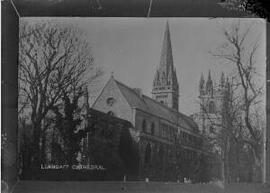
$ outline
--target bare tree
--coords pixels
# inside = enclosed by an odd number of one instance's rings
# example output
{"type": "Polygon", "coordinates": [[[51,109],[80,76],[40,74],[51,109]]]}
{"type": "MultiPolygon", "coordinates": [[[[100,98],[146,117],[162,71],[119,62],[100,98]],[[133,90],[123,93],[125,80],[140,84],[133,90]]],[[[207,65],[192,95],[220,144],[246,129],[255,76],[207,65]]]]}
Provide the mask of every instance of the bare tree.
{"type": "Polygon", "coordinates": [[[200,104],[203,118],[203,122],[204,130],[203,134],[206,141],[205,148],[214,153],[218,155],[221,165],[221,177],[225,183],[229,181],[230,177],[229,158],[230,160],[230,149],[232,148],[232,144],[237,144],[239,135],[236,134],[238,128],[239,112],[237,104],[233,94],[233,87],[230,81],[227,78],[226,84],[222,89],[218,88],[215,88],[215,92],[218,91],[222,101],[218,108],[217,107],[209,111],[209,100],[213,98],[207,99],[207,98],[200,104]]]}
{"type": "MultiPolygon", "coordinates": [[[[54,21],[34,23],[29,23],[23,20],[20,24],[19,61],[19,107],[23,107],[28,104],[24,111],[28,112],[30,114],[30,118],[33,129],[32,156],[33,163],[36,168],[40,167],[40,142],[43,130],[46,127],[45,118],[49,111],[58,103],[60,103],[64,93],[71,96],[76,94],[84,85],[91,80],[84,75],[94,69],[94,63],[89,44],[83,37],[83,32],[75,26],[56,22],[54,21]]],[[[100,71],[95,71],[95,76],[98,75],[100,71]]]]}
{"type": "Polygon", "coordinates": [[[225,123],[228,124],[234,123],[230,119],[235,119],[235,125],[229,125],[230,128],[236,128],[236,130],[232,130],[233,133],[237,131],[238,141],[247,145],[252,152],[254,163],[254,171],[260,171],[261,167],[261,160],[262,130],[257,125],[259,117],[254,116],[256,107],[260,104],[263,91],[263,87],[257,84],[259,83],[256,68],[256,54],[259,44],[256,38],[255,42],[251,42],[249,37],[251,26],[245,29],[239,22],[233,24],[228,28],[223,30],[225,40],[223,45],[213,52],[212,55],[221,59],[232,65],[236,73],[232,76],[234,80],[234,99],[232,99],[233,112],[224,113],[231,118],[225,123]]]}

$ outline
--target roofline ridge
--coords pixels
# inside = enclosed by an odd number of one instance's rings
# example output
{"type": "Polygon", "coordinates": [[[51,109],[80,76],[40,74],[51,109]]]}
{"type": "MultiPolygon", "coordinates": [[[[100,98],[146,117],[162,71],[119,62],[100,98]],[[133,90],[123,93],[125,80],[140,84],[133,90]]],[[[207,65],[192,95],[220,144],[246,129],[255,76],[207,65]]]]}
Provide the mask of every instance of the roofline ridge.
{"type": "Polygon", "coordinates": [[[101,95],[104,91],[105,87],[109,84],[110,80],[112,79],[116,80],[112,77],[110,77],[104,85],[103,87],[95,98],[95,99],[90,108],[94,108],[93,107],[96,103],[98,99],[99,99],[101,95]]]}
{"type": "MultiPolygon", "coordinates": [[[[114,79],[116,82],[129,89],[137,95],[139,94],[132,88],[119,81],[114,79]]],[[[142,95],[143,95],[143,94],[142,93],[142,95]]]]}
{"type": "MultiPolygon", "coordinates": [[[[141,100],[143,96],[147,96],[143,94],[143,92],[141,96],[138,95],[138,94],[134,89],[130,87],[119,81],[115,79],[113,80],[117,81],[115,82],[125,87],[130,90],[137,96],[138,96],[141,100]]],[[[142,100],[145,105],[148,110],[149,108],[144,100],[142,100]]],[[[127,99],[127,101],[131,107],[134,107],[134,105],[131,105],[128,101],[127,99]]],[[[124,95],[120,88],[119,87],[120,92],[124,95]]]]}
{"type": "MultiPolygon", "coordinates": [[[[132,90],[133,93],[141,99],[146,106],[147,110],[149,108],[147,104],[144,100],[143,97],[144,97],[151,100],[152,101],[158,105],[168,110],[181,116],[185,119],[188,119],[196,124],[192,118],[187,115],[169,107],[164,104],[163,104],[148,96],[144,94],[143,93],[141,97],[139,96],[138,95],[135,90],[121,82],[115,79],[114,80],[116,83],[121,85],[130,90],[132,90]]],[[[132,107],[135,107],[129,103],[127,99],[128,104],[132,107]]],[[[119,87],[120,92],[124,95],[120,88],[119,87]]],[[[190,124],[189,121],[185,120],[188,123],[186,124],[190,124]]],[[[191,127],[193,127],[192,124],[191,127]]]]}
{"type": "MultiPolygon", "coordinates": [[[[197,125],[196,123],[192,118],[185,114],[180,112],[177,110],[170,108],[164,104],[161,103],[146,95],[143,95],[153,101],[157,104],[163,107],[164,107],[172,112],[177,113],[177,114],[182,116],[183,117],[185,118],[183,119],[188,119],[193,122],[197,125]]],[[[188,124],[193,128],[195,126],[191,125],[190,125],[189,121],[185,120],[187,123],[188,124]]]]}
{"type": "Polygon", "coordinates": [[[189,117],[189,116],[184,114],[184,113],[179,112],[179,111],[169,107],[164,104],[161,103],[150,97],[146,95],[142,95],[148,98],[156,103],[161,106],[164,107],[169,110],[176,113],[189,117]]]}
{"type": "MultiPolygon", "coordinates": [[[[151,100],[157,104],[163,107],[164,107],[169,110],[175,112],[177,112],[180,113],[174,109],[170,108],[164,104],[163,104],[148,96],[144,94],[142,94],[142,97],[145,97],[151,100]]],[[[130,87],[121,82],[117,81],[119,80],[114,79],[116,82],[122,85],[131,90],[137,95],[138,95],[135,90],[130,87]]],[[[146,102],[144,101],[143,101],[144,103],[146,102]]]]}

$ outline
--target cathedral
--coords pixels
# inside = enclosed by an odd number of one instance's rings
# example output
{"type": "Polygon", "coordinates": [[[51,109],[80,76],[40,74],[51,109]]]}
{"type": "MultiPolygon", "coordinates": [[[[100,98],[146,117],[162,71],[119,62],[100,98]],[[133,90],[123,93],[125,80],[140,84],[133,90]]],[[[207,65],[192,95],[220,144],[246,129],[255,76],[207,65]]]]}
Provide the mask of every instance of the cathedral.
{"type": "Polygon", "coordinates": [[[203,73],[201,76],[199,84],[199,92],[200,110],[199,112],[192,115],[192,117],[199,126],[199,131],[200,129],[201,133],[209,136],[215,131],[212,130],[214,130],[213,126],[217,125],[222,123],[222,113],[224,105],[224,102],[226,102],[227,97],[230,97],[230,92],[231,86],[229,80],[225,78],[224,72],[221,73],[220,80],[217,82],[213,81],[211,76],[211,72],[209,69],[207,80],[205,81],[203,73]]]}
{"type": "Polygon", "coordinates": [[[212,156],[211,161],[211,167],[210,172],[212,177],[217,178],[221,178],[221,170],[222,166],[219,158],[222,154],[222,150],[220,146],[212,139],[220,139],[219,135],[222,135],[223,129],[228,121],[226,119],[226,112],[230,107],[229,102],[232,96],[231,91],[231,83],[228,78],[227,79],[222,71],[219,82],[212,80],[211,71],[209,70],[206,81],[202,73],[199,83],[199,99],[200,109],[198,113],[195,113],[191,116],[196,123],[198,124],[200,132],[204,137],[204,149],[206,149],[210,152],[212,156]]]}
{"type": "MultiPolygon", "coordinates": [[[[203,154],[202,145],[203,141],[198,127],[191,117],[179,112],[179,88],[176,70],[174,66],[170,33],[169,25],[167,21],[165,30],[163,43],[161,51],[160,63],[154,77],[152,91],[152,97],[148,97],[142,93],[141,89],[137,88],[131,88],[117,80],[112,75],[93,104],[92,108],[112,116],[117,117],[130,122],[133,130],[132,135],[137,142],[140,156],[139,171],[140,177],[148,177],[151,179],[172,179],[173,170],[172,165],[176,156],[173,150],[176,148],[176,144],[180,144],[182,151],[181,155],[176,155],[180,158],[190,158],[190,163],[195,160],[197,155],[203,154]]],[[[190,176],[189,172],[192,168],[188,169],[187,165],[179,164],[182,168],[179,176],[184,177],[190,176]]]]}

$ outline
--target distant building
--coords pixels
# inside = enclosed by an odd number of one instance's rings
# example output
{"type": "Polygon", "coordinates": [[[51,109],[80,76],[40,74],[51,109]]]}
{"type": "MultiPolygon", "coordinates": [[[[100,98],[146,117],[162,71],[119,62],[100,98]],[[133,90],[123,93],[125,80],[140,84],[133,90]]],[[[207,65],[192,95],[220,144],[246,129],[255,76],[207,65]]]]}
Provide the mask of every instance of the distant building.
{"type": "Polygon", "coordinates": [[[222,151],[220,147],[214,139],[218,139],[222,131],[223,124],[225,123],[224,114],[223,110],[224,110],[225,105],[228,100],[229,95],[231,95],[230,88],[231,87],[228,79],[226,79],[224,73],[221,73],[220,80],[216,82],[216,81],[212,80],[211,73],[209,69],[207,80],[205,81],[203,73],[201,76],[199,84],[199,98],[200,108],[199,112],[192,115],[193,120],[198,124],[200,132],[204,137],[204,141],[203,148],[208,151],[212,153],[212,157],[211,161],[212,169],[211,176],[221,178],[221,163],[220,158],[222,151]]]}
{"type": "MultiPolygon", "coordinates": [[[[112,75],[92,106],[94,109],[125,120],[129,121],[132,125],[137,136],[140,157],[139,170],[140,177],[148,177],[158,179],[172,179],[173,170],[172,163],[176,158],[173,152],[176,144],[180,144],[183,149],[183,154],[177,156],[189,157],[191,160],[195,160],[197,155],[201,154],[202,139],[197,125],[192,118],[178,111],[179,97],[179,88],[176,71],[173,64],[173,59],[169,25],[167,22],[166,26],[161,54],[160,62],[153,81],[152,98],[147,96],[142,93],[141,89],[135,88],[131,88],[118,81],[112,75]]],[[[183,177],[189,177],[188,171],[178,174],[183,177]]]]}
{"type": "Polygon", "coordinates": [[[196,122],[197,123],[202,134],[209,135],[217,128],[213,128],[216,126],[222,124],[222,112],[224,105],[225,100],[228,100],[228,92],[230,95],[230,85],[229,80],[225,78],[223,71],[218,82],[213,81],[212,79],[210,70],[209,69],[207,81],[206,79],[206,82],[202,73],[201,78],[199,84],[199,92],[200,110],[199,112],[192,115],[193,118],[196,122]]]}

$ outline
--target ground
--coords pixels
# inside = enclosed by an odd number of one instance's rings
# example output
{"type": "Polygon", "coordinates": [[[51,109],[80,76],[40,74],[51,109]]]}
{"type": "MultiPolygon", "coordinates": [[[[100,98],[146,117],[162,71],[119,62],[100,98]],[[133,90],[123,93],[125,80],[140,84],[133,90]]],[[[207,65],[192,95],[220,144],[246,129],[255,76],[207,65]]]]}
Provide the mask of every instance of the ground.
{"type": "Polygon", "coordinates": [[[17,183],[17,184],[13,192],[16,193],[74,193],[101,193],[106,192],[115,193],[119,193],[123,192],[128,193],[141,193],[145,192],[149,193],[153,192],[158,193],[207,193],[270,193],[270,186],[267,187],[260,184],[246,184],[242,183],[238,184],[231,184],[224,188],[221,183],[209,184],[190,184],[157,182],[126,182],[125,184],[122,182],[58,182],[36,181],[21,181],[17,183]]]}

